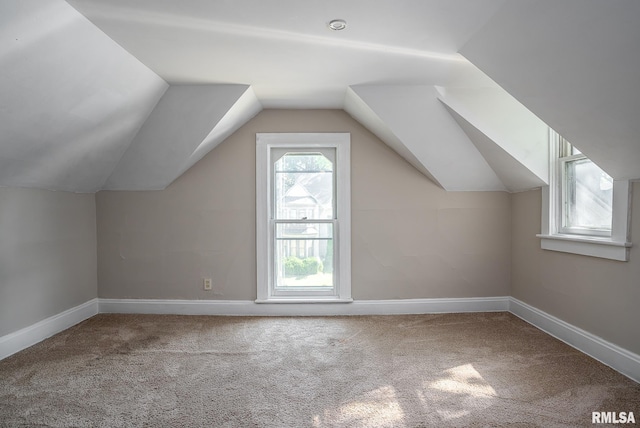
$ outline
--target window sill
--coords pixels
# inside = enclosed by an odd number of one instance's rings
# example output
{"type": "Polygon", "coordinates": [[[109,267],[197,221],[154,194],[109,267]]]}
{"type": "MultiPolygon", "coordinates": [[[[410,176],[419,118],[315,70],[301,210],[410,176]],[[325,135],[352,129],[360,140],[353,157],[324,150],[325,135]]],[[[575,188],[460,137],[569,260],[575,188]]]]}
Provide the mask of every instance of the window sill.
{"type": "Polygon", "coordinates": [[[300,303],[312,303],[310,304],[319,303],[352,303],[353,299],[350,298],[346,299],[337,298],[333,297],[329,298],[305,298],[295,297],[293,298],[280,298],[260,299],[256,299],[255,303],[263,304],[268,303],[275,303],[279,304],[284,303],[284,304],[291,303],[299,304],[300,303]]]}
{"type": "Polygon", "coordinates": [[[541,248],[545,250],[557,251],[608,259],[620,261],[629,261],[629,249],[633,244],[629,242],[614,241],[607,238],[566,235],[552,235],[538,234],[537,237],[541,238],[541,248]]]}

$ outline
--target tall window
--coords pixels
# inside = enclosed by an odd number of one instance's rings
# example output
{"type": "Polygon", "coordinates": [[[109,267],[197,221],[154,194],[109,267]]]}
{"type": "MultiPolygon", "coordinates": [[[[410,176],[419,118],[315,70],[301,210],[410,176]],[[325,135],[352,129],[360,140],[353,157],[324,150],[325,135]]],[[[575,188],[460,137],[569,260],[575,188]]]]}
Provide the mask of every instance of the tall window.
{"type": "Polygon", "coordinates": [[[541,235],[541,249],[558,251],[622,261],[629,260],[630,236],[630,208],[631,186],[628,180],[614,180],[575,147],[554,131],[550,129],[550,170],[549,185],[542,188],[543,209],[541,235]]]}
{"type": "Polygon", "coordinates": [[[350,208],[349,173],[350,135],[345,133],[303,134],[260,133],[256,135],[257,207],[257,259],[258,301],[288,302],[295,301],[350,301],[350,208]]]}

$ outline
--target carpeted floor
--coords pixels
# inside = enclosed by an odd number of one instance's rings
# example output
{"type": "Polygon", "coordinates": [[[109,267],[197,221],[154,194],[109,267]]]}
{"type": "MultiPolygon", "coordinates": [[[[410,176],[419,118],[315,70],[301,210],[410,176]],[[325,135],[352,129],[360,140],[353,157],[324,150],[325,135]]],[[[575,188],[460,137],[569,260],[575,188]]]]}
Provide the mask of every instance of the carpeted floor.
{"type": "Polygon", "coordinates": [[[441,315],[286,318],[132,315],[99,315],[0,362],[0,426],[107,427],[331,427],[591,426],[592,411],[634,412],[636,418],[640,418],[640,385],[507,313],[445,314],[441,315]]]}

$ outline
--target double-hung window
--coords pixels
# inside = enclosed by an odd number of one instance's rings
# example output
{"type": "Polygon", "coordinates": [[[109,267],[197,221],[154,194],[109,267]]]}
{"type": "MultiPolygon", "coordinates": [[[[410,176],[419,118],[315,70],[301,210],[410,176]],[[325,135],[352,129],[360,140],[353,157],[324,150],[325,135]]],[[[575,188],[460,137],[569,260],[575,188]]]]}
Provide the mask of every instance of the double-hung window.
{"type": "Polygon", "coordinates": [[[350,301],[350,135],[346,133],[260,133],[256,135],[257,257],[257,302],[281,302],[350,301]]]}
{"type": "Polygon", "coordinates": [[[630,243],[629,231],[630,183],[626,181],[616,181],[570,143],[554,131],[550,129],[550,178],[548,187],[543,188],[543,213],[542,222],[541,245],[543,249],[586,255],[624,261],[628,260],[630,243]]]}
{"type": "Polygon", "coordinates": [[[558,163],[560,183],[559,206],[556,214],[558,217],[559,233],[589,236],[611,236],[612,228],[613,200],[613,179],[605,172],[562,137],[558,136],[558,163]]]}

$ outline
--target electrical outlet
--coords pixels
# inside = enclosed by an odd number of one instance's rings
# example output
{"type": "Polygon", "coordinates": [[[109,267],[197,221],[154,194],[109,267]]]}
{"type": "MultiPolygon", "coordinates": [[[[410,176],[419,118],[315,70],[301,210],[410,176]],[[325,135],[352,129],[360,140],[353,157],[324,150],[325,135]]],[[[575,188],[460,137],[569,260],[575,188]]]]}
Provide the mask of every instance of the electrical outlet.
{"type": "Polygon", "coordinates": [[[204,278],[203,281],[203,286],[204,290],[212,290],[212,282],[211,278],[204,278]]]}

